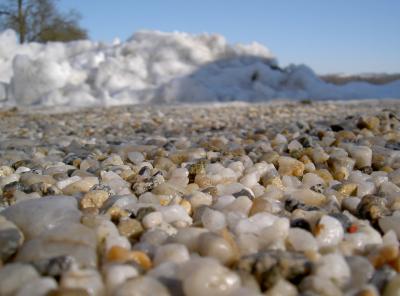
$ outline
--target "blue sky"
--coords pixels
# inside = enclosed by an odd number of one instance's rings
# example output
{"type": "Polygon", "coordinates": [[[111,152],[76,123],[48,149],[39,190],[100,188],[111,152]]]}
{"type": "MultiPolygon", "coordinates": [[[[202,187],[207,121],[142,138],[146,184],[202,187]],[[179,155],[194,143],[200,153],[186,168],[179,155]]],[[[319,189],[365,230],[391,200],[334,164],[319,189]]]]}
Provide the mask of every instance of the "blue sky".
{"type": "Polygon", "coordinates": [[[257,41],[268,47],[277,57],[281,65],[305,63],[319,73],[400,72],[400,0],[394,0],[270,0],[135,0],[59,0],[62,10],[73,8],[79,11],[83,17],[81,25],[88,29],[91,38],[95,40],[111,41],[117,36],[123,40],[129,37],[136,31],[142,29],[151,29],[165,31],[182,31],[194,33],[220,33],[233,43],[240,42],[245,43],[257,41]]]}

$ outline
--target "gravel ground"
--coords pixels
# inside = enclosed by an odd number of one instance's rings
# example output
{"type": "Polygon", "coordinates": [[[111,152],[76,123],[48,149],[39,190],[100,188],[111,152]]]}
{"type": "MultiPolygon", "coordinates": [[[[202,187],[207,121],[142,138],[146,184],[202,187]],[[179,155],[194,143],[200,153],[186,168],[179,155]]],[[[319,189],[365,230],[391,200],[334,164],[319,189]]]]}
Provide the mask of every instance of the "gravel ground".
{"type": "Polygon", "coordinates": [[[263,104],[234,103],[212,105],[95,107],[80,110],[34,109],[0,109],[0,295],[252,295],[398,295],[400,291],[400,258],[398,238],[400,234],[400,104],[394,100],[378,101],[370,100],[341,102],[295,102],[280,101],[263,104]]]}

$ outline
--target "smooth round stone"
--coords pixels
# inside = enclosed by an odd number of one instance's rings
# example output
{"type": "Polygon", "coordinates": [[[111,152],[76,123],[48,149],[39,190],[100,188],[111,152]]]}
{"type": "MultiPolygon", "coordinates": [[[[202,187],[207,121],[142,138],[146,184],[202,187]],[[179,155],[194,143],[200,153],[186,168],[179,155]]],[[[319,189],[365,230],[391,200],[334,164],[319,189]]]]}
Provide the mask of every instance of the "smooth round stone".
{"type": "Polygon", "coordinates": [[[197,260],[192,260],[185,264],[184,268],[181,270],[183,282],[183,289],[186,296],[202,296],[206,295],[223,296],[229,295],[239,288],[241,283],[240,278],[237,274],[219,264],[215,261],[210,259],[195,259],[197,260]]]}
{"type": "Polygon", "coordinates": [[[11,175],[13,173],[13,169],[11,167],[5,166],[0,166],[0,177],[3,177],[11,175]]]}
{"type": "Polygon", "coordinates": [[[380,218],[378,223],[379,223],[380,228],[382,229],[384,233],[386,233],[391,230],[392,230],[396,233],[397,237],[400,237],[400,216],[396,216],[395,215],[391,216],[387,216],[380,218]]]}
{"type": "Polygon", "coordinates": [[[10,257],[16,253],[18,249],[22,244],[24,240],[23,234],[18,228],[15,224],[9,221],[2,216],[0,216],[0,260],[5,263],[10,257]]]}
{"type": "Polygon", "coordinates": [[[15,295],[18,296],[40,296],[47,295],[47,293],[51,291],[56,289],[58,285],[56,281],[53,278],[49,277],[42,277],[44,278],[40,278],[34,279],[25,284],[19,289],[17,294],[15,295]]]}
{"type": "Polygon", "coordinates": [[[281,175],[298,176],[302,176],[304,171],[304,164],[301,162],[293,158],[285,156],[281,156],[278,160],[279,168],[279,174],[281,175]]]}
{"type": "Polygon", "coordinates": [[[6,265],[0,269],[0,295],[5,296],[11,296],[15,295],[20,288],[25,284],[31,281],[40,278],[37,272],[31,265],[19,263],[12,263],[6,265]]]}
{"type": "Polygon", "coordinates": [[[224,211],[229,211],[242,213],[247,216],[252,206],[252,201],[246,196],[238,196],[234,201],[224,208],[224,211]]]}
{"type": "Polygon", "coordinates": [[[193,209],[195,209],[201,206],[210,206],[212,203],[212,196],[209,194],[204,193],[200,191],[195,191],[194,193],[187,197],[187,199],[190,203],[193,209]]]}
{"type": "Polygon", "coordinates": [[[134,151],[135,152],[129,152],[127,155],[128,158],[133,164],[138,165],[144,161],[145,159],[145,158],[142,153],[134,151]]]}
{"type": "Polygon", "coordinates": [[[82,289],[87,291],[91,295],[103,295],[104,287],[102,279],[100,275],[97,270],[91,269],[85,269],[81,270],[72,270],[62,275],[60,282],[60,288],[77,289],[82,289]]]}
{"type": "Polygon", "coordinates": [[[110,235],[106,237],[104,244],[104,248],[105,252],[108,252],[112,247],[116,246],[121,247],[125,249],[129,249],[131,248],[131,244],[127,237],[119,235],[110,235]]]}
{"type": "Polygon", "coordinates": [[[67,254],[75,258],[79,265],[93,267],[97,266],[97,258],[96,249],[97,243],[95,233],[89,228],[81,224],[71,223],[60,225],[42,233],[39,237],[27,241],[21,248],[17,255],[16,259],[17,261],[28,262],[62,256],[63,255],[67,254]]]}
{"type": "Polygon", "coordinates": [[[162,213],[163,217],[163,220],[167,223],[171,223],[177,221],[184,221],[190,224],[192,224],[192,218],[189,216],[184,208],[178,205],[170,205],[172,206],[168,206],[160,207],[158,210],[162,213]]]}
{"type": "Polygon", "coordinates": [[[5,176],[0,178],[0,188],[4,188],[4,186],[13,182],[18,182],[20,179],[20,175],[18,174],[10,174],[12,175],[5,176]]]}
{"type": "Polygon", "coordinates": [[[330,216],[324,215],[316,226],[315,236],[318,244],[319,248],[331,247],[336,245],[342,240],[344,235],[344,231],[340,221],[330,216]]]}
{"type": "Polygon", "coordinates": [[[286,218],[279,218],[273,222],[273,224],[262,229],[259,235],[261,243],[269,248],[278,249],[285,249],[284,242],[288,235],[290,227],[290,221],[286,218]]]}
{"type": "Polygon", "coordinates": [[[143,227],[146,229],[151,229],[156,227],[163,223],[163,215],[162,213],[158,211],[154,211],[144,216],[143,220],[142,221],[143,227]]]}
{"type": "Polygon", "coordinates": [[[199,247],[199,239],[200,235],[207,232],[207,230],[203,228],[200,228],[188,227],[186,228],[182,228],[178,230],[177,234],[169,239],[169,242],[181,244],[185,245],[190,252],[197,252],[199,247]]]}
{"type": "Polygon", "coordinates": [[[271,226],[278,218],[278,217],[272,214],[264,212],[262,212],[254,215],[248,218],[244,218],[239,220],[237,224],[236,223],[235,233],[239,234],[244,233],[250,233],[259,234],[264,227],[271,226]]]}
{"type": "Polygon", "coordinates": [[[101,208],[101,207],[105,201],[109,198],[109,194],[105,191],[101,190],[93,190],[95,191],[90,191],[88,192],[81,198],[80,203],[80,207],[83,209],[93,207],[97,208],[101,208]]]}
{"type": "Polygon", "coordinates": [[[348,283],[351,277],[351,272],[349,267],[346,261],[342,255],[337,253],[332,253],[323,256],[318,262],[315,273],[319,277],[326,278],[331,280],[336,283],[341,287],[348,283]]]}
{"type": "Polygon", "coordinates": [[[290,228],[289,231],[287,239],[291,246],[292,246],[293,250],[302,252],[311,251],[317,251],[318,249],[318,244],[316,240],[312,234],[310,232],[300,228],[290,228]]]}
{"type": "Polygon", "coordinates": [[[339,287],[338,287],[330,280],[326,278],[320,277],[313,275],[314,276],[309,276],[302,280],[302,281],[299,286],[299,290],[303,292],[308,291],[312,293],[311,295],[335,296],[342,295],[343,295],[339,287]]]}
{"type": "Polygon", "coordinates": [[[156,295],[161,296],[170,296],[170,294],[165,286],[161,284],[158,280],[148,276],[141,276],[127,281],[119,287],[116,291],[114,295],[117,296],[152,296],[156,295]]]}
{"type": "Polygon", "coordinates": [[[314,206],[319,206],[323,205],[326,201],[326,196],[322,194],[309,189],[300,189],[292,192],[290,196],[291,196],[291,198],[295,199],[307,205],[314,206]]]}
{"type": "Polygon", "coordinates": [[[291,283],[283,279],[279,279],[275,285],[264,294],[267,296],[284,296],[282,295],[289,296],[297,296],[298,294],[296,287],[291,283]]]}
{"type": "Polygon", "coordinates": [[[75,195],[79,193],[85,193],[89,191],[93,186],[99,183],[99,181],[97,177],[85,177],[67,186],[62,189],[63,193],[67,195],[75,195]]]}
{"type": "Polygon", "coordinates": [[[127,218],[129,219],[124,219],[119,222],[118,226],[118,230],[121,235],[126,237],[130,239],[135,239],[139,237],[143,232],[144,228],[143,230],[142,224],[137,220],[135,219],[131,219],[127,218]]]}
{"type": "Polygon", "coordinates": [[[139,271],[135,267],[131,265],[117,264],[113,264],[105,267],[104,266],[103,273],[107,290],[110,294],[114,292],[116,288],[130,278],[133,278],[138,276],[139,275],[139,271]]]}
{"type": "Polygon", "coordinates": [[[347,263],[350,269],[351,276],[351,280],[348,284],[348,288],[357,290],[363,287],[372,277],[374,272],[374,268],[368,259],[364,257],[358,256],[351,256],[346,258],[347,263]]]}
{"type": "Polygon", "coordinates": [[[21,175],[20,182],[21,182],[27,185],[31,185],[42,182],[46,184],[50,184],[52,185],[56,183],[56,181],[52,176],[35,174],[33,173],[28,172],[21,175]]]}
{"type": "Polygon", "coordinates": [[[350,155],[354,160],[355,158],[355,163],[356,167],[361,168],[366,167],[370,167],[372,162],[372,149],[366,146],[358,146],[352,145],[348,150],[350,155]]]}
{"type": "Polygon", "coordinates": [[[79,223],[81,215],[80,211],[77,208],[77,202],[75,198],[63,196],[55,196],[53,197],[49,197],[38,199],[24,201],[9,207],[2,212],[0,214],[4,216],[9,220],[16,224],[23,232],[27,239],[37,236],[44,231],[51,229],[61,224],[79,223]]]}
{"type": "Polygon", "coordinates": [[[257,172],[253,172],[248,174],[247,174],[240,179],[240,183],[244,185],[245,186],[250,188],[254,186],[258,183],[259,179],[260,178],[258,173],[257,172]]]}
{"type": "Polygon", "coordinates": [[[204,227],[211,231],[217,231],[222,229],[226,227],[226,220],[225,215],[221,212],[208,208],[207,207],[201,217],[201,220],[204,227]]]}
{"type": "Polygon", "coordinates": [[[74,176],[72,177],[58,181],[56,184],[57,187],[62,190],[66,187],[82,179],[78,176],[74,176]]]}
{"type": "Polygon", "coordinates": [[[113,154],[110,156],[102,162],[102,166],[104,167],[109,166],[117,166],[122,165],[124,164],[122,159],[121,158],[118,154],[113,154]]]}
{"type": "Polygon", "coordinates": [[[236,243],[237,243],[240,254],[242,256],[253,254],[258,252],[260,248],[260,242],[259,237],[254,234],[246,233],[244,234],[239,234],[236,238],[236,243]]]}
{"type": "Polygon", "coordinates": [[[205,233],[200,235],[199,240],[199,254],[203,256],[212,257],[219,261],[223,264],[228,265],[234,262],[236,258],[236,253],[233,247],[230,243],[220,236],[216,234],[212,233],[205,233]]]}
{"type": "Polygon", "coordinates": [[[106,171],[101,171],[100,176],[101,174],[101,184],[104,184],[110,186],[113,192],[120,195],[125,194],[129,194],[130,192],[129,187],[130,189],[131,184],[123,179],[117,174],[116,173],[111,171],[105,172],[106,171]],[[129,189],[125,192],[122,192],[126,190],[124,189],[129,189]]]}
{"type": "Polygon", "coordinates": [[[156,249],[154,260],[154,264],[157,266],[163,263],[168,262],[181,263],[186,261],[189,260],[190,256],[188,250],[185,245],[173,243],[169,244],[168,244],[160,246],[156,249]]]}

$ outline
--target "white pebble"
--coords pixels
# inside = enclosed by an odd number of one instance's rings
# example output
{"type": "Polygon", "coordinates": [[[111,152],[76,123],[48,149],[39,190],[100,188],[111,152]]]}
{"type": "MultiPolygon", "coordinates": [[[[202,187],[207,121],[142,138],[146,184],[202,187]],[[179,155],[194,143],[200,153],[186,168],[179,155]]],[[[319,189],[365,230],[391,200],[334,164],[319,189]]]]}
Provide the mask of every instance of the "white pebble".
{"type": "Polygon", "coordinates": [[[142,221],[143,227],[146,229],[150,229],[155,227],[159,225],[163,222],[163,216],[161,212],[157,211],[153,212],[152,212],[144,216],[143,220],[142,221]]]}
{"type": "Polygon", "coordinates": [[[227,226],[226,225],[226,219],[224,214],[218,211],[207,208],[201,217],[201,220],[204,227],[211,231],[217,231],[222,229],[227,226]]]}
{"type": "Polygon", "coordinates": [[[324,215],[319,222],[317,226],[318,230],[315,236],[318,244],[320,248],[331,247],[336,245],[343,239],[344,231],[342,226],[340,222],[336,219],[327,215],[324,215]]]}
{"type": "Polygon", "coordinates": [[[172,243],[170,244],[162,245],[157,248],[154,259],[154,264],[157,266],[165,262],[168,262],[181,263],[186,261],[189,260],[190,256],[186,246],[179,244],[172,243]]]}

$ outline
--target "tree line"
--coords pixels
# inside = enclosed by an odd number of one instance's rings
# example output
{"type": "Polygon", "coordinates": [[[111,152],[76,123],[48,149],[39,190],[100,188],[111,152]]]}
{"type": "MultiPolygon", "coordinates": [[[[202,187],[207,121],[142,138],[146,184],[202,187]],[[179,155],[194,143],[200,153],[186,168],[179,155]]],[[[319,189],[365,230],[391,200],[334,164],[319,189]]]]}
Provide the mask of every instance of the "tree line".
{"type": "Polygon", "coordinates": [[[14,30],[18,34],[20,43],[31,42],[37,42],[60,41],[64,42],[76,40],[87,39],[88,37],[87,31],[78,24],[81,19],[80,15],[75,9],[64,13],[59,11],[56,4],[56,0],[0,0],[0,29],[4,30],[9,28],[14,30]]]}

